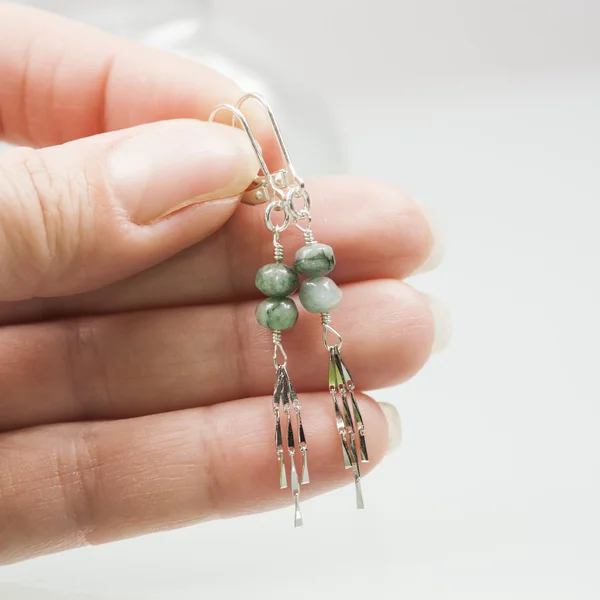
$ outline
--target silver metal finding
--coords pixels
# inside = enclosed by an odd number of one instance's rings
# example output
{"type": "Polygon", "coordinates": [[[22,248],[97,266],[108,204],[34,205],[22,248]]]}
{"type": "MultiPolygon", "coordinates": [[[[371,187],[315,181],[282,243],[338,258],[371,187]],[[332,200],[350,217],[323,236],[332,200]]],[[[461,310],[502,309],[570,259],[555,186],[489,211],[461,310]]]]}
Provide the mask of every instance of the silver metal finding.
{"type": "Polygon", "coordinates": [[[281,331],[273,331],[273,343],[274,347],[273,356],[273,362],[275,370],[277,371],[281,368],[285,368],[287,365],[287,355],[282,345],[281,340],[281,331]],[[282,362],[278,362],[281,357],[282,362]]]}
{"type": "Polygon", "coordinates": [[[294,187],[290,187],[286,195],[286,202],[290,213],[296,221],[304,219],[310,219],[310,208],[311,204],[310,197],[303,184],[294,187]],[[294,202],[294,198],[303,198],[304,206],[298,211],[295,209],[294,202]]]}
{"type": "Polygon", "coordinates": [[[273,200],[267,207],[264,218],[266,227],[273,233],[281,233],[290,225],[290,215],[284,204],[277,200],[273,200]],[[279,211],[284,213],[284,219],[282,224],[278,225],[272,222],[271,218],[274,211],[279,211]]]}
{"type": "MultiPolygon", "coordinates": [[[[273,182],[280,187],[289,187],[294,184],[301,187],[305,184],[297,174],[294,168],[288,151],[282,136],[281,130],[270,105],[262,96],[256,93],[248,93],[241,98],[236,102],[236,107],[239,111],[244,103],[252,99],[260,103],[266,110],[274,132],[285,163],[285,169],[283,173],[279,173],[281,180],[273,182]]],[[[233,124],[236,125],[236,119],[237,115],[234,115],[234,119],[233,124]]]]}
{"type": "Polygon", "coordinates": [[[279,263],[283,263],[283,254],[284,250],[279,238],[279,233],[281,232],[276,231],[273,236],[274,256],[275,261],[279,263]]]}
{"type": "Polygon", "coordinates": [[[330,325],[331,320],[331,316],[328,312],[326,313],[321,313],[321,319],[323,327],[323,332],[322,336],[323,342],[327,350],[330,351],[335,348],[341,349],[343,343],[343,339],[341,335],[330,325]],[[336,340],[333,344],[330,344],[328,339],[330,334],[334,336],[336,340]]]}
{"type": "Polygon", "coordinates": [[[218,113],[223,110],[227,110],[232,113],[234,121],[234,127],[238,119],[242,125],[242,126],[249,138],[258,159],[261,169],[266,176],[271,177],[269,170],[263,157],[261,146],[256,139],[246,119],[240,110],[236,107],[229,104],[219,104],[212,112],[209,117],[209,122],[213,122],[218,113]]]}
{"type": "Polygon", "coordinates": [[[264,159],[261,147],[253,133],[244,115],[238,107],[228,104],[221,104],[216,107],[209,117],[209,121],[213,121],[220,111],[226,110],[232,113],[232,125],[235,127],[239,121],[249,138],[258,159],[262,176],[258,175],[243,195],[241,201],[246,204],[255,205],[261,204],[271,200],[274,196],[283,203],[285,202],[285,196],[280,189],[286,187],[287,179],[279,172],[272,175],[264,159]]]}

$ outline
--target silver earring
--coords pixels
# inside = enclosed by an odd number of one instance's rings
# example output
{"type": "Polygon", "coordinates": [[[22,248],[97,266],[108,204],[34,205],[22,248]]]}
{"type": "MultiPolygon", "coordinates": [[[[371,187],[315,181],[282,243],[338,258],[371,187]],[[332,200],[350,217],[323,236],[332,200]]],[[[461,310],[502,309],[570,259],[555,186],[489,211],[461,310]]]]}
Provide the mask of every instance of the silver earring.
{"type": "Polygon", "coordinates": [[[227,104],[218,106],[208,119],[212,121],[220,110],[229,110],[233,115],[233,127],[239,121],[249,138],[259,161],[262,174],[255,181],[251,191],[245,194],[242,201],[254,205],[268,202],[264,219],[267,229],[273,234],[274,262],[260,268],[256,276],[256,287],[268,297],[257,306],[256,316],[260,325],[272,331],[273,347],[273,364],[276,372],[272,407],[275,423],[275,440],[276,454],[279,465],[279,485],[282,490],[289,486],[285,465],[284,439],[282,433],[282,418],[285,418],[285,445],[289,459],[289,477],[294,506],[294,527],[301,527],[303,522],[300,506],[300,486],[309,483],[308,457],[308,447],[301,414],[301,406],[287,371],[287,355],[282,344],[282,332],[294,326],[298,317],[298,310],[293,299],[288,297],[298,289],[299,279],[294,268],[283,263],[284,250],[280,237],[292,221],[286,205],[286,197],[280,186],[284,183],[280,178],[281,173],[271,174],[264,160],[261,148],[239,107],[245,98],[235,107],[227,104]],[[302,457],[301,477],[296,467],[296,453],[298,449],[302,457]],[[278,224],[273,221],[274,213],[283,213],[283,221],[278,224]],[[297,444],[293,424],[293,419],[296,423],[297,444]]]}

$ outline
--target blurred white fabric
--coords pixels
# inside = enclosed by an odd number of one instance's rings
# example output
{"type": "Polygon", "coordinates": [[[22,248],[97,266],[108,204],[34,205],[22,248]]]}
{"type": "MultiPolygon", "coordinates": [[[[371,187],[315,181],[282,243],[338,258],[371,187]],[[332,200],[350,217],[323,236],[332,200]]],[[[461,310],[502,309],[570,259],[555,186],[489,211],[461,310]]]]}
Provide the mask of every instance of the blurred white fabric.
{"type": "MultiPolygon", "coordinates": [[[[180,600],[202,597],[297,600],[328,597],[427,600],[565,599],[596,600],[600,597],[600,462],[599,309],[600,125],[600,4],[592,0],[510,0],[500,4],[475,0],[347,3],[342,1],[289,3],[262,0],[217,2],[223,16],[267,32],[286,63],[327,97],[343,132],[351,172],[385,178],[408,189],[419,201],[434,206],[447,225],[451,247],[438,272],[413,278],[412,284],[445,300],[454,315],[454,338],[450,349],[436,358],[409,384],[376,393],[376,399],[396,402],[404,419],[404,446],[363,482],[367,510],[359,514],[352,509],[352,491],[347,488],[304,504],[305,529],[293,531],[288,510],[194,527],[96,548],[88,548],[3,568],[0,581],[62,591],[60,598],[131,598],[180,600]]],[[[4,591],[0,582],[0,597],[10,599],[55,598],[4,591]]]]}

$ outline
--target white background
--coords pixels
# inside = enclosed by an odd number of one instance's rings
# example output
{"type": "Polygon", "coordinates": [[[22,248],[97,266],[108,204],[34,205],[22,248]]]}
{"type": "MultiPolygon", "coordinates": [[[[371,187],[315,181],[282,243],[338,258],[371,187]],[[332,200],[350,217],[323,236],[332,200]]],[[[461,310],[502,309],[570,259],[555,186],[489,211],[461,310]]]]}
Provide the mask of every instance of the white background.
{"type": "Polygon", "coordinates": [[[446,224],[450,246],[440,271],[413,279],[414,286],[443,298],[455,317],[453,344],[407,385],[376,393],[376,399],[396,402],[404,419],[404,446],[363,483],[369,510],[359,514],[352,510],[352,490],[345,489],[303,504],[307,528],[292,531],[287,511],[216,523],[96,548],[90,548],[3,568],[0,581],[57,589],[55,596],[0,585],[1,598],[87,598],[81,592],[69,597],[59,589],[93,593],[93,598],[282,598],[473,599],[598,599],[600,595],[600,351],[599,220],[600,214],[600,3],[594,0],[416,1],[401,0],[333,1],[220,0],[217,4],[219,15],[254,33],[277,50],[278,59],[334,106],[351,173],[381,177],[405,187],[420,201],[434,206],[446,224]]]}

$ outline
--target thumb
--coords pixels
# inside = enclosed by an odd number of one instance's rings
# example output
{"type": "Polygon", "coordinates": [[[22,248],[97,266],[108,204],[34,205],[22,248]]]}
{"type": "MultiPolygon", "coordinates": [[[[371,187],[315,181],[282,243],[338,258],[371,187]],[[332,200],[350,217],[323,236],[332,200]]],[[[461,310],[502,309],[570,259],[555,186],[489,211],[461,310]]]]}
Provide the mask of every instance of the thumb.
{"type": "Polygon", "coordinates": [[[227,220],[236,208],[239,196],[257,174],[258,165],[251,146],[242,131],[228,126],[192,120],[172,120],[100,135],[41,150],[19,148],[0,154],[0,300],[19,300],[36,296],[55,296],[84,292],[126,277],[161,261],[211,234],[227,220]]]}

